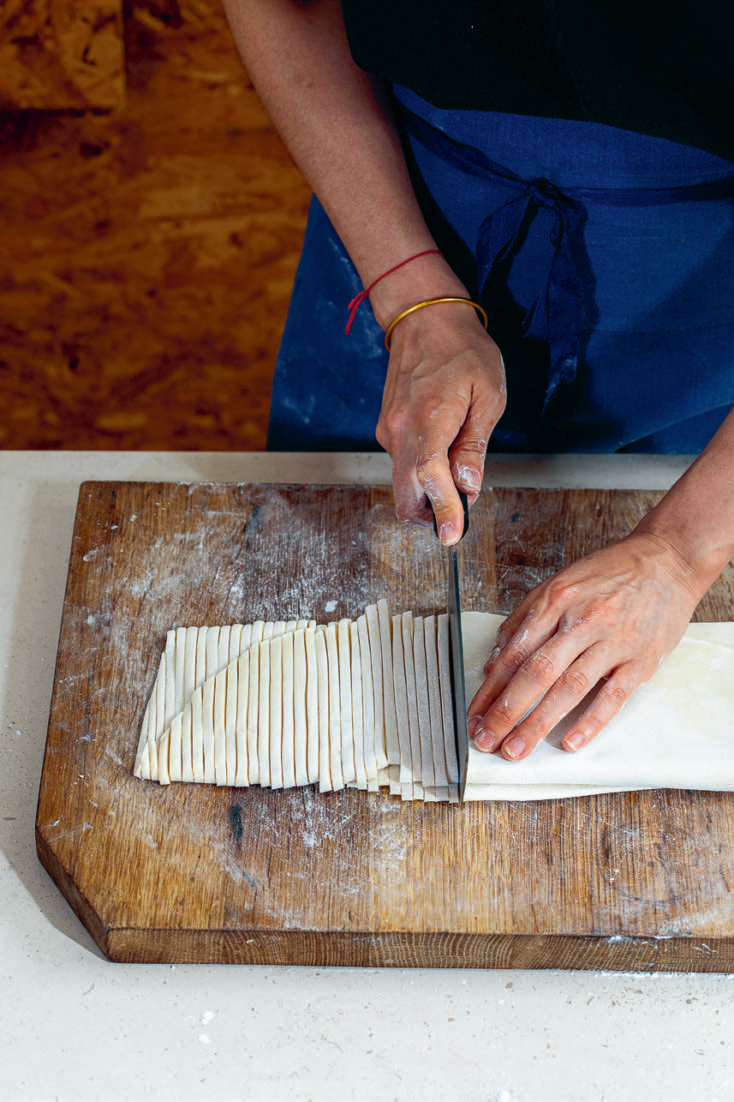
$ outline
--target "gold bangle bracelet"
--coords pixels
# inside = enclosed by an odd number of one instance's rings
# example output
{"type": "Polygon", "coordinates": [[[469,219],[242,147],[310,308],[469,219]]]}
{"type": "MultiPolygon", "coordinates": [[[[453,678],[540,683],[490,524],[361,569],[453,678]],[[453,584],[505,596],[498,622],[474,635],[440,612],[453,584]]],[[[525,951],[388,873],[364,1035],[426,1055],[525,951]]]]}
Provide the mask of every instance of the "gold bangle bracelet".
{"type": "Polygon", "coordinates": [[[390,352],[390,340],[393,331],[400,321],[409,315],[423,308],[444,302],[453,303],[464,303],[473,307],[481,317],[485,330],[488,328],[488,316],[483,307],[468,298],[453,296],[444,296],[417,303],[398,314],[386,329],[384,341],[386,349],[390,352]]]}

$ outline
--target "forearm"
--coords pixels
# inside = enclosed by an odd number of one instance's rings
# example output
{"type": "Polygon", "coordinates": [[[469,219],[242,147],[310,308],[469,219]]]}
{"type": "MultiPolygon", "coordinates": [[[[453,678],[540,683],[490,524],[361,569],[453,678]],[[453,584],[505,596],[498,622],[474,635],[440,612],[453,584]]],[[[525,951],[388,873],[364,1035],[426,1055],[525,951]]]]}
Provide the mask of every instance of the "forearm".
{"type": "MultiPolygon", "coordinates": [[[[288,148],[321,201],[354,262],[365,284],[407,257],[436,247],[416,200],[383,86],[360,70],[351,59],[338,0],[312,0],[311,4],[288,0],[224,0],[228,16],[240,53],[256,88],[288,148]]],[[[418,260],[377,287],[370,298],[378,320],[384,327],[401,310],[426,296],[467,293],[442,257],[435,255],[418,260]]]]}
{"type": "Polygon", "coordinates": [[[681,576],[700,599],[734,555],[734,412],[733,410],[707,447],[653,510],[645,517],[636,530],[660,540],[673,549],[680,561],[681,576]]]}

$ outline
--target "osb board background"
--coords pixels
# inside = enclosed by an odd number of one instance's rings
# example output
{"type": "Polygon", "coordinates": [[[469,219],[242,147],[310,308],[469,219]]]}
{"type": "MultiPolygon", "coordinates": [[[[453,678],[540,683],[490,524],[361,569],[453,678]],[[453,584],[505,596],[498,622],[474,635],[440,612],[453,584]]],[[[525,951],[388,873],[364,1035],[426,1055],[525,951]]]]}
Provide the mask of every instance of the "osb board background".
{"type": "Polygon", "coordinates": [[[133,1],[125,9],[126,103],[115,112],[21,112],[0,114],[0,203],[4,229],[0,242],[0,448],[211,449],[264,448],[272,370],[302,239],[310,192],[274,130],[242,66],[218,0],[133,1]]]}
{"type": "Polygon", "coordinates": [[[0,109],[39,109],[81,107],[112,107],[121,105],[124,97],[122,22],[122,0],[6,0],[0,7],[0,109]]]}

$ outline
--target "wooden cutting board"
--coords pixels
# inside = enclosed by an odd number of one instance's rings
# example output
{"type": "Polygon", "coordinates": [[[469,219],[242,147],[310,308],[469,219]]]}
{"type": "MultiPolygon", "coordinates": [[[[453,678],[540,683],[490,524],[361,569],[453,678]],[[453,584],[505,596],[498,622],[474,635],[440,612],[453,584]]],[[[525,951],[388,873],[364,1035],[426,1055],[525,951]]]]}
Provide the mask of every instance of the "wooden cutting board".
{"type": "MultiPolygon", "coordinates": [[[[131,776],[139,727],[167,632],[171,627],[275,619],[355,617],[370,602],[385,596],[393,608],[427,615],[446,608],[445,562],[432,533],[396,524],[390,488],[238,485],[87,483],[80,490],[37,817],[39,858],[106,955],[115,961],[733,971],[734,962],[734,796],[665,790],[529,803],[427,805],[351,790],[321,795],[311,788],[277,791],[174,785],[163,787],[131,776]]],[[[533,585],[565,564],[627,532],[660,496],[648,492],[500,490],[485,492],[472,512],[472,529],[459,550],[465,608],[507,613],[533,585]]],[[[729,569],[697,611],[699,619],[734,619],[734,571],[729,569]]]]}

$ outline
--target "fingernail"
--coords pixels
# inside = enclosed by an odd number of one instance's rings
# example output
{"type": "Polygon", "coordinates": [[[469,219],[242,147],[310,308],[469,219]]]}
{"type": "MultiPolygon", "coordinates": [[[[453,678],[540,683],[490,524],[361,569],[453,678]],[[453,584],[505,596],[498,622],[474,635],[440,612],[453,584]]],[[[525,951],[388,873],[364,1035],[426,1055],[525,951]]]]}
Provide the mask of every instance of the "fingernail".
{"type": "Polygon", "coordinates": [[[566,736],[563,741],[564,746],[569,750],[576,751],[583,747],[584,741],[584,735],[580,732],[577,731],[566,736]]]}
{"type": "Polygon", "coordinates": [[[439,538],[443,544],[450,544],[456,542],[457,534],[455,527],[451,522],[444,522],[439,529],[439,538]]]}
{"type": "Polygon", "coordinates": [[[511,758],[516,759],[524,752],[526,744],[524,738],[520,736],[513,736],[509,741],[504,744],[503,751],[511,758]]]}
{"type": "Polygon", "coordinates": [[[491,731],[484,729],[476,730],[473,737],[475,746],[481,751],[490,753],[494,751],[499,740],[497,736],[491,731]]]}
{"type": "Polygon", "coordinates": [[[473,738],[476,731],[480,724],[482,718],[481,715],[476,714],[474,715],[468,716],[467,725],[469,737],[473,738]]]}
{"type": "Polygon", "coordinates": [[[478,471],[470,468],[464,468],[460,479],[465,487],[472,491],[479,491],[481,487],[481,476],[478,471]]]}

